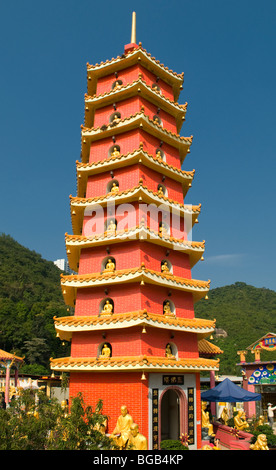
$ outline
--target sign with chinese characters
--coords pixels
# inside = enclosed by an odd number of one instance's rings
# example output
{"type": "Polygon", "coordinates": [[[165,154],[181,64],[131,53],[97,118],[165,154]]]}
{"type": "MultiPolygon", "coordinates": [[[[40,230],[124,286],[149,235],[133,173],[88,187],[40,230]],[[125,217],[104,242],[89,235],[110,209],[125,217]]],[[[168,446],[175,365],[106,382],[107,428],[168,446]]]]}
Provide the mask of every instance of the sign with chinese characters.
{"type": "Polygon", "coordinates": [[[194,399],[194,388],[188,388],[188,428],[189,444],[194,444],[195,440],[194,433],[194,427],[195,417],[194,412],[195,414],[194,399]]]}
{"type": "Polygon", "coordinates": [[[182,375],[163,375],[163,385],[184,385],[184,376],[182,375]]]}
{"type": "Polygon", "coordinates": [[[159,394],[159,390],[157,389],[152,389],[152,449],[157,451],[158,447],[158,437],[159,421],[158,404],[159,394]]]}

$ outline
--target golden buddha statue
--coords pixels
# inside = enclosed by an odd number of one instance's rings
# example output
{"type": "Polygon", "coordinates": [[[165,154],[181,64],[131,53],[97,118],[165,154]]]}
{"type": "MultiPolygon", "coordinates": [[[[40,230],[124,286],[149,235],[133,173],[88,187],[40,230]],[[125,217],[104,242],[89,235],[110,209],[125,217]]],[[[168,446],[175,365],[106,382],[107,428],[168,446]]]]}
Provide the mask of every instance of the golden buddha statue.
{"type": "Polygon", "coordinates": [[[111,355],[111,350],[106,343],[105,343],[101,351],[101,353],[99,357],[102,358],[109,358],[111,355]]]}
{"type": "Polygon", "coordinates": [[[163,188],[161,185],[158,189],[158,196],[163,196],[164,195],[163,188]]]}
{"type": "Polygon", "coordinates": [[[111,260],[113,259],[108,259],[107,264],[106,262],[105,268],[103,272],[114,272],[115,270],[115,263],[111,260]]]}
{"type": "Polygon", "coordinates": [[[112,219],[109,223],[109,224],[107,228],[107,232],[112,232],[113,234],[116,230],[116,225],[112,219]]]}
{"type": "Polygon", "coordinates": [[[112,119],[112,123],[118,123],[120,120],[120,116],[117,114],[116,113],[112,119]]]}
{"type": "Polygon", "coordinates": [[[222,411],[220,418],[224,423],[226,426],[229,419],[229,416],[227,407],[225,406],[222,411]]]}
{"type": "Polygon", "coordinates": [[[168,358],[175,358],[175,357],[172,353],[171,345],[168,343],[166,346],[165,352],[165,356],[168,358]]]}
{"type": "Polygon", "coordinates": [[[208,435],[214,435],[213,430],[213,426],[210,422],[209,416],[209,412],[207,410],[206,412],[207,404],[207,403],[203,401],[202,402],[202,428],[208,428],[208,435]]]}
{"type": "Polygon", "coordinates": [[[163,308],[163,314],[167,316],[174,316],[173,312],[171,310],[170,306],[170,302],[168,301],[167,300],[163,308]]]}
{"type": "Polygon", "coordinates": [[[159,228],[159,235],[162,236],[168,236],[168,233],[166,227],[164,223],[161,223],[160,227],[159,228]]]}
{"type": "Polygon", "coordinates": [[[113,312],[113,307],[111,303],[110,304],[109,300],[106,300],[105,304],[101,313],[101,314],[106,315],[111,315],[113,312]]]}
{"type": "Polygon", "coordinates": [[[130,426],[130,434],[127,447],[131,450],[147,450],[147,441],[146,437],[139,432],[139,429],[138,424],[134,423],[130,426]]]}
{"type": "Polygon", "coordinates": [[[66,418],[69,416],[68,411],[68,404],[66,400],[62,400],[61,403],[61,407],[63,411],[63,415],[65,419],[66,418]]]}
{"type": "Polygon", "coordinates": [[[117,147],[114,147],[113,151],[111,153],[111,157],[116,157],[120,156],[120,153],[117,147]]]}
{"type": "Polygon", "coordinates": [[[265,423],[265,419],[263,415],[260,415],[257,423],[257,426],[263,426],[265,423]]]}
{"type": "Polygon", "coordinates": [[[167,261],[164,261],[161,266],[161,269],[162,273],[171,274],[170,269],[169,269],[167,261]]]}
{"type": "Polygon", "coordinates": [[[122,86],[122,85],[119,80],[116,80],[115,85],[114,83],[113,90],[114,90],[122,86]]]}
{"type": "Polygon", "coordinates": [[[157,150],[156,155],[157,158],[163,159],[162,155],[160,150],[157,150]]]}
{"type": "Polygon", "coordinates": [[[248,428],[249,426],[245,418],[244,411],[242,410],[238,410],[238,412],[234,417],[234,427],[239,430],[243,430],[248,428]]]}
{"type": "Polygon", "coordinates": [[[110,436],[119,447],[121,449],[125,448],[125,447],[130,436],[130,428],[133,423],[133,421],[132,417],[128,413],[127,407],[123,405],[122,407],[121,405],[121,414],[118,418],[117,421],[116,426],[111,435],[110,436]]]}
{"type": "Polygon", "coordinates": [[[117,183],[113,182],[111,190],[112,195],[113,194],[117,194],[119,191],[119,187],[117,183]]]}
{"type": "Polygon", "coordinates": [[[259,434],[255,443],[251,445],[250,444],[250,449],[253,450],[269,450],[267,443],[267,438],[265,434],[259,434]]]}

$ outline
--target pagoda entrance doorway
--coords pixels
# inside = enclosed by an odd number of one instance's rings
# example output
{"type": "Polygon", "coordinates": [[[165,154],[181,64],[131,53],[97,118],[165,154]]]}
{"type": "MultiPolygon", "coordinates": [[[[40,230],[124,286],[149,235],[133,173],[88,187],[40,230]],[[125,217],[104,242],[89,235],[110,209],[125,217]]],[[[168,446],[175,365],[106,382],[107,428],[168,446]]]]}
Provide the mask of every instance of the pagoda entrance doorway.
{"type": "Polygon", "coordinates": [[[181,402],[178,390],[176,389],[170,388],[165,391],[162,397],[161,402],[161,441],[168,439],[178,440],[180,435],[180,402],[181,402]]]}

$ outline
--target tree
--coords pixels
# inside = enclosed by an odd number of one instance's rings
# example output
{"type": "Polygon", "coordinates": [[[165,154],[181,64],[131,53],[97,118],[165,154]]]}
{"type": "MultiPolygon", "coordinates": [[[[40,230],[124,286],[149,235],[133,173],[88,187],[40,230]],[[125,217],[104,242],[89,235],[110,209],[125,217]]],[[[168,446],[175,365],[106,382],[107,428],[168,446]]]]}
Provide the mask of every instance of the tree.
{"type": "Polygon", "coordinates": [[[5,410],[0,408],[0,450],[106,450],[115,448],[114,443],[104,434],[99,431],[100,426],[107,418],[102,412],[102,402],[100,399],[94,412],[90,406],[86,408],[82,394],[72,399],[70,412],[55,400],[49,400],[45,393],[41,391],[24,390],[20,393],[19,397],[12,401],[11,406],[5,410]]]}

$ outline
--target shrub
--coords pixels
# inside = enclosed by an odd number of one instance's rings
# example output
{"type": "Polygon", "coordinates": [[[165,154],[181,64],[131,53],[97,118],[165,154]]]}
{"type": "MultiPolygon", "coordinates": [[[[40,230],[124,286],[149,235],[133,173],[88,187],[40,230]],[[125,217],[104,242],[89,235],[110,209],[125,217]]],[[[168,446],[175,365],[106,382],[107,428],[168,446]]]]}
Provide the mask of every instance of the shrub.
{"type": "Polygon", "coordinates": [[[183,445],[180,441],[176,440],[162,440],[160,444],[160,448],[163,450],[189,450],[188,447],[183,445]]]}

